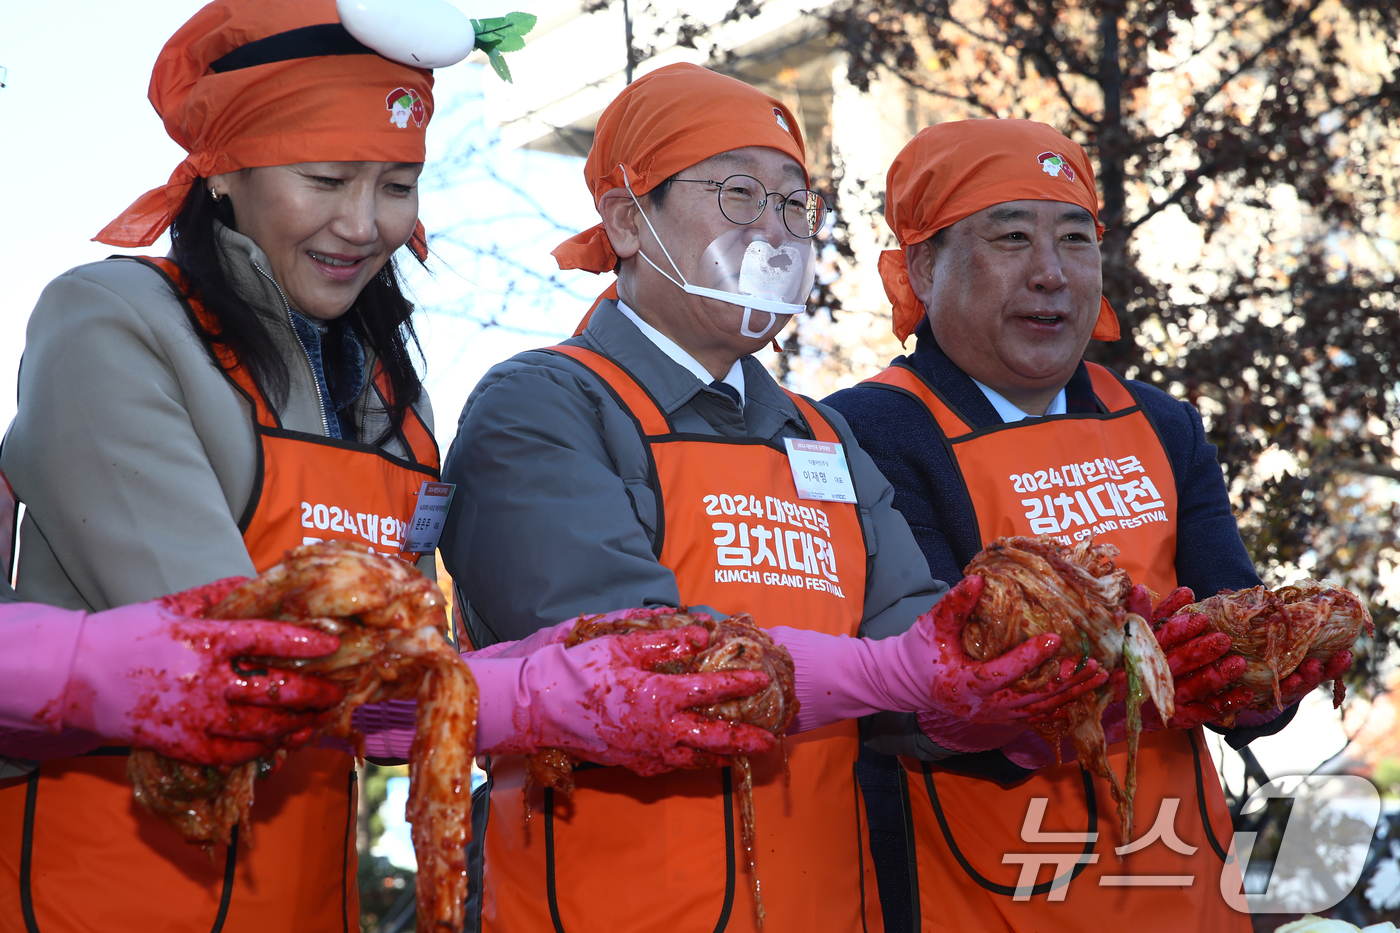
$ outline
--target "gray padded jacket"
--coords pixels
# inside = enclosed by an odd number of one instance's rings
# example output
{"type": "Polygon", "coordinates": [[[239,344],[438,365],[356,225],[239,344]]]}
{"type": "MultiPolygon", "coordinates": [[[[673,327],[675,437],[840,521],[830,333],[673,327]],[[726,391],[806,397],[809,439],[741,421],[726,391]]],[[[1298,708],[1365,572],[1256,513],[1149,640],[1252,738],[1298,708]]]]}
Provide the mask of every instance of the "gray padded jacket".
{"type": "MultiPolygon", "coordinates": [[[[659,562],[652,547],[657,525],[657,497],[649,479],[648,454],[634,421],[590,370],[561,355],[530,350],[492,368],[470,394],[444,465],[444,480],[458,485],[441,546],[445,564],[468,605],[467,629],[476,647],[521,637],[572,616],[640,606],[678,606],[680,597],[674,574],[659,562]]],[[[583,334],[566,342],[609,355],[640,381],[683,434],[773,439],[811,437],[796,407],[756,359],[743,359],[746,396],[743,410],[662,352],[610,302],[603,302],[583,334]]],[[[851,463],[868,550],[862,634],[883,638],[904,631],[947,590],[930,578],[926,562],[902,516],[892,507],[892,488],[855,442],[842,416],[814,402],[840,433],[851,463]]],[[[800,619],[759,619],[762,625],[801,624],[800,619]]],[[[742,611],[744,606],[715,606],[720,614],[742,611]]]]}

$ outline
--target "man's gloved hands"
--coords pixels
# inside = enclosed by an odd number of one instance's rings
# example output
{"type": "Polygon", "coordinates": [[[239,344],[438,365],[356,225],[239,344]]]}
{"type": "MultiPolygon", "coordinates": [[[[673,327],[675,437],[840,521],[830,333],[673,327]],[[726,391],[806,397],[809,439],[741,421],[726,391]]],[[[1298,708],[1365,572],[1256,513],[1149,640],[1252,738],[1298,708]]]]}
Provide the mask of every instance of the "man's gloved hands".
{"type": "Polygon", "coordinates": [[[1343,649],[1325,663],[1317,658],[1306,659],[1287,677],[1280,681],[1280,697],[1284,708],[1299,702],[1310,692],[1328,680],[1334,680],[1334,706],[1339,706],[1345,697],[1345,686],[1338,680],[1353,664],[1353,655],[1349,649],[1343,649]]]}
{"type": "Polygon", "coordinates": [[[834,636],[780,626],[768,630],[775,640],[789,649],[796,667],[796,688],[801,707],[791,732],[801,732],[833,722],[883,711],[917,712],[935,710],[960,719],[984,723],[1008,723],[1044,713],[1104,683],[1107,677],[1092,659],[1076,674],[1074,660],[1066,660],[1058,676],[1037,691],[1023,694],[1007,686],[1042,664],[1058,650],[1061,640],[1054,633],[1038,636],[997,658],[981,662],[965,654],[960,634],[983,589],[981,576],[965,578],[901,636],[880,640],[834,636]]]}
{"type": "MultiPolygon", "coordinates": [[[[1243,685],[1232,686],[1246,670],[1245,659],[1237,655],[1227,657],[1231,644],[1228,634],[1208,631],[1208,619],[1202,614],[1181,611],[1195,600],[1191,589],[1178,586],[1154,607],[1145,586],[1134,585],[1128,595],[1128,610],[1149,622],[1168,663],[1175,687],[1175,710],[1168,723],[1163,723],[1155,703],[1147,696],[1141,708],[1142,733],[1154,732],[1164,728],[1189,729],[1249,706],[1252,693],[1243,685]]],[[[1107,745],[1127,740],[1126,696],[1127,692],[1127,672],[1120,668],[1110,675],[1116,698],[1105,710],[1102,719],[1107,745]]],[[[1032,734],[1019,737],[1002,748],[1007,757],[1022,767],[1040,768],[1054,763],[1054,751],[1032,734]]],[[[1062,743],[1061,754],[1064,761],[1074,760],[1077,756],[1069,742],[1062,743]]]]}
{"type": "MultiPolygon", "coordinates": [[[[600,637],[566,649],[561,642],[573,625],[572,621],[535,633],[535,650],[523,658],[514,654],[524,642],[509,643],[502,651],[471,652],[462,656],[478,684],[480,699],[476,750],[482,754],[528,754],[547,748],[561,748],[594,763],[625,766],[643,775],[679,768],[712,765],[717,758],[770,751],[778,741],[770,732],[754,726],[711,719],[689,710],[758,693],[770,684],[766,673],[745,670],[686,674],[654,674],[650,669],[661,662],[688,661],[708,646],[709,633],[699,625],[600,637]]],[[[393,701],[357,708],[352,723],[366,735],[366,752],[373,757],[406,758],[412,739],[414,703],[393,701]]]]}
{"type": "MultiPolygon", "coordinates": [[[[1237,682],[1248,666],[1244,657],[1228,654],[1232,646],[1228,634],[1206,631],[1210,624],[1204,614],[1181,611],[1196,599],[1190,588],[1178,587],[1152,608],[1146,589],[1138,584],[1129,593],[1129,610],[1153,622],[1155,634],[1167,659],[1175,684],[1175,713],[1165,725],[1150,697],[1141,708],[1143,733],[1169,728],[1188,729],[1235,714],[1234,726],[1259,726],[1276,718],[1282,710],[1253,710],[1251,690],[1237,682]]],[[[1306,659],[1293,673],[1279,682],[1283,709],[1294,704],[1319,685],[1346,672],[1353,660],[1350,651],[1341,651],[1325,664],[1317,659],[1306,659]]],[[[1054,763],[1053,750],[1028,732],[999,747],[1007,757],[1022,767],[1039,768],[1054,763]]],[[[1110,680],[1115,689],[1115,702],[1107,707],[1102,720],[1108,745],[1127,739],[1126,705],[1126,671],[1116,670],[1110,680]]],[[[1065,761],[1075,760],[1074,749],[1065,741],[1061,750],[1065,761]]]]}
{"type": "Polygon", "coordinates": [[[206,764],[234,764],[307,742],[324,714],[343,699],[343,688],[313,676],[273,669],[237,671],[232,659],[243,656],[306,658],[327,655],[339,648],[338,638],[285,623],[258,621],[205,621],[192,615],[216,602],[243,579],[233,578],[153,601],[90,614],[67,614],[76,630],[69,674],[59,693],[33,717],[33,729],[79,729],[185,761],[206,764]]]}
{"type": "MultiPolygon", "coordinates": [[[[1231,687],[1245,672],[1247,661],[1239,655],[1225,656],[1231,646],[1228,636],[1219,632],[1203,634],[1209,623],[1203,614],[1178,611],[1195,600],[1190,588],[1180,587],[1162,599],[1153,612],[1154,631],[1167,656],[1176,685],[1177,714],[1172,717],[1170,728],[1187,728],[1203,722],[1213,721],[1230,712],[1244,709],[1252,703],[1248,689],[1240,685],[1231,687]]],[[[1335,681],[1351,667],[1353,656],[1350,650],[1343,650],[1325,662],[1315,658],[1307,659],[1279,683],[1281,708],[1290,707],[1327,680],[1335,681]]],[[[1143,587],[1134,587],[1129,596],[1130,607],[1144,605],[1148,600],[1143,587]]],[[[1282,710],[1247,711],[1241,716],[1273,718],[1282,710]]],[[[1338,682],[1334,688],[1335,706],[1344,698],[1344,687],[1338,682]]],[[[1114,672],[1115,687],[1122,678],[1122,672],[1114,672]]]]}
{"type": "Polygon", "coordinates": [[[568,649],[556,644],[540,649],[521,662],[517,673],[501,679],[486,661],[481,672],[469,661],[482,691],[482,713],[478,745],[481,752],[528,752],[551,747],[560,748],[599,764],[625,766],[642,775],[714,762],[711,756],[763,753],[777,746],[775,736],[758,727],[703,717],[690,709],[751,695],[768,687],[769,676],[759,671],[729,671],[687,674],[651,674],[653,666],[670,661],[687,661],[708,646],[709,633],[698,625],[679,628],[600,637],[568,649]],[[509,705],[498,703],[497,684],[510,694],[509,705]]]}
{"type": "Polygon", "coordinates": [[[1299,702],[1310,692],[1330,679],[1334,681],[1333,696],[1334,707],[1339,707],[1345,698],[1345,686],[1339,679],[1351,666],[1354,659],[1350,650],[1342,650],[1325,663],[1318,658],[1305,659],[1294,672],[1280,681],[1279,690],[1282,705],[1278,708],[1246,709],[1237,715],[1234,722],[1235,727],[1256,727],[1267,723],[1278,717],[1287,708],[1299,702]]]}
{"type": "MultiPolygon", "coordinates": [[[[1250,705],[1250,690],[1236,683],[1246,670],[1246,659],[1237,655],[1226,656],[1232,646],[1229,636],[1222,632],[1207,632],[1208,620],[1204,614],[1180,611],[1195,600],[1190,588],[1178,587],[1153,607],[1146,588],[1136,584],[1128,594],[1129,610],[1152,623],[1154,634],[1162,648],[1175,684],[1175,711],[1165,728],[1188,729],[1205,722],[1213,721],[1250,705]]],[[[1142,707],[1143,730],[1150,732],[1164,727],[1155,705],[1148,699],[1142,707]]],[[[1126,698],[1126,672],[1120,669],[1112,674],[1116,702],[1126,698]]],[[[1109,742],[1121,740],[1122,736],[1117,737],[1106,732],[1109,742]]],[[[1106,713],[1106,729],[1112,718],[1106,713]]]]}

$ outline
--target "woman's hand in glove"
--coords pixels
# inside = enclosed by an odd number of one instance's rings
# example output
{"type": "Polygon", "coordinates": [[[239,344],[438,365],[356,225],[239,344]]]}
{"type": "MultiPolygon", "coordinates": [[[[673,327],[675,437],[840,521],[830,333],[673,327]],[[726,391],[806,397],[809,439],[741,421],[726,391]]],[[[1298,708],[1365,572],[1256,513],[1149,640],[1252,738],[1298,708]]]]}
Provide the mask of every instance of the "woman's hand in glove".
{"type": "Polygon", "coordinates": [[[209,621],[196,617],[243,579],[233,578],[152,601],[91,614],[71,613],[76,630],[69,671],[60,696],[34,719],[34,728],[82,730],[184,761],[203,764],[236,764],[308,741],[323,715],[342,700],[344,688],[314,676],[276,669],[239,666],[239,657],[295,659],[325,656],[340,647],[336,637],[290,624],[260,621],[209,621]]]}

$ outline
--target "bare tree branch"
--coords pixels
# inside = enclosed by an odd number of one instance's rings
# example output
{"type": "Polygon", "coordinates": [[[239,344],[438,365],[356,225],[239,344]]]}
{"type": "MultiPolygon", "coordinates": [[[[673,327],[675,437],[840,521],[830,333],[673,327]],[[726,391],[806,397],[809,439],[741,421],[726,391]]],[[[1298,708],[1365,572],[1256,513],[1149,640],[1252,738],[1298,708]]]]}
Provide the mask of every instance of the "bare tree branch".
{"type": "Polygon", "coordinates": [[[1192,103],[1186,110],[1186,119],[1173,129],[1149,138],[1152,142],[1161,142],[1174,137],[1187,135],[1187,131],[1205,112],[1205,108],[1221,91],[1252,66],[1265,53],[1278,47],[1304,23],[1309,21],[1319,1],[1311,0],[1308,6],[1296,13],[1287,25],[1278,30],[1254,52],[1240,61],[1236,68],[1226,73],[1209,88],[1194,95],[1192,103]]]}
{"type": "Polygon", "coordinates": [[[1375,476],[1400,481],[1400,470],[1377,463],[1357,460],[1343,459],[1335,462],[1335,471],[1345,473],[1356,473],[1375,476]]]}

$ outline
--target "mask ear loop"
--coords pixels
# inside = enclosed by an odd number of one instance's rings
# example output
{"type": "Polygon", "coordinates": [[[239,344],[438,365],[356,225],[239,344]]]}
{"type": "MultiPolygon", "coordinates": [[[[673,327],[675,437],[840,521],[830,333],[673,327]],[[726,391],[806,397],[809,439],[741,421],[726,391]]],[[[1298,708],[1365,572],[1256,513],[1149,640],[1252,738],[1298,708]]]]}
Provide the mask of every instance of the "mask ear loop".
{"type": "Polygon", "coordinates": [[[619,168],[622,173],[625,187],[657,243],[681,280],[678,281],[655,264],[639,247],[638,252],[647,263],[683,291],[689,283],[685,282],[683,275],[651,223],[635,194],[632,190],[625,166],[619,163],[619,168]]]}
{"type": "MultiPolygon", "coordinates": [[[[756,331],[749,327],[754,308],[732,300],[743,296],[728,295],[711,289],[702,289],[685,282],[683,274],[658,235],[632,189],[625,165],[618,163],[624,180],[624,186],[659,246],[681,280],[672,277],[651,260],[639,247],[638,253],[649,265],[679,288],[690,294],[710,295],[724,301],[736,304],[744,308],[744,313],[740,326],[740,332],[742,336],[753,338],[761,338],[769,335],[777,323],[779,314],[773,310],[759,309],[770,316],[769,322],[762,330],[756,331]]],[[[774,342],[776,349],[776,336],[774,342]]]]}

